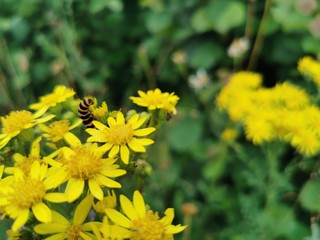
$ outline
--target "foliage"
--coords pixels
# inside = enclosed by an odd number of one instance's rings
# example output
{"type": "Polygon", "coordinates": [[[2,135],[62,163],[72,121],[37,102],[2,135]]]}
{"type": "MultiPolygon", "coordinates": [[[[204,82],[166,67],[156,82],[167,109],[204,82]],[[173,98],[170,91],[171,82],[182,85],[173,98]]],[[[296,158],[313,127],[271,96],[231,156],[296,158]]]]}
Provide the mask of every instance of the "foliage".
{"type": "MultiPolygon", "coordinates": [[[[138,89],[145,90],[159,87],[162,91],[175,92],[180,98],[177,115],[161,128],[155,139],[157,143],[149,148],[149,162],[153,169],[152,175],[142,180],[145,200],[155,209],[164,210],[168,207],[175,207],[178,220],[183,219],[189,226],[182,235],[183,239],[251,239],[316,239],[318,235],[318,225],[319,152],[317,126],[310,127],[310,121],[317,122],[319,99],[319,87],[317,81],[319,65],[316,58],[319,52],[319,0],[268,0],[264,1],[224,0],[154,0],[28,1],[16,1],[2,0],[0,12],[0,55],[1,111],[3,116],[14,109],[24,109],[59,84],[71,87],[77,92],[77,97],[95,96],[99,102],[106,101],[110,109],[121,109],[126,112],[133,107],[128,96],[134,96],[138,89]],[[261,74],[261,86],[248,92],[241,83],[228,97],[230,101],[228,106],[220,107],[217,100],[228,86],[234,73],[245,70],[261,74]],[[282,100],[290,90],[280,87],[288,84],[305,95],[307,104],[303,104],[295,109],[289,107],[290,103],[299,103],[297,92],[282,100]],[[302,126],[300,133],[312,132],[312,138],[297,138],[291,130],[302,126]],[[274,127],[283,122],[286,133],[282,136],[274,127]],[[265,133],[272,129],[270,136],[264,135],[258,125],[257,116],[265,133]],[[286,115],[274,115],[285,110],[278,107],[286,104],[286,115]],[[269,104],[272,100],[278,104],[277,110],[269,104]],[[234,111],[240,111],[241,117],[235,118],[234,111]],[[250,113],[251,123],[244,113],[244,110],[250,113]],[[270,93],[268,100],[264,97],[270,93]]],[[[123,193],[130,192],[130,187],[123,184],[123,193]]]]}

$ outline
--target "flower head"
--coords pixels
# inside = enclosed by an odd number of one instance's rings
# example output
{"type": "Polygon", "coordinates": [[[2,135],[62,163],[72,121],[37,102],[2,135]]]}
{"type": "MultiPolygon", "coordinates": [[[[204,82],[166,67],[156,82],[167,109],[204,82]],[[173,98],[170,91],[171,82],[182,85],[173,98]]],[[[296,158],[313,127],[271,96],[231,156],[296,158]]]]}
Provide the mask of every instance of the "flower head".
{"type": "Polygon", "coordinates": [[[45,124],[41,124],[40,123],[39,128],[45,133],[42,135],[50,141],[55,143],[64,139],[68,142],[72,141],[73,137],[74,139],[75,137],[70,131],[78,126],[82,123],[81,119],[77,120],[74,124],[70,126],[70,122],[67,120],[61,120],[52,122],[49,126],[43,125],[45,124]]]}
{"type": "Polygon", "coordinates": [[[317,84],[320,84],[320,63],[309,56],[304,56],[306,57],[301,58],[298,63],[298,71],[304,75],[309,78],[317,84]]]}
{"type": "Polygon", "coordinates": [[[107,121],[109,126],[107,126],[97,121],[93,121],[94,126],[98,129],[85,129],[91,136],[86,140],[89,142],[100,142],[105,143],[104,146],[107,150],[110,150],[109,155],[111,157],[116,156],[120,151],[120,156],[122,161],[127,165],[129,161],[129,148],[135,152],[146,152],[145,146],[152,144],[154,141],[150,139],[146,138],[138,138],[146,136],[155,131],[155,128],[151,127],[139,129],[146,121],[146,117],[141,117],[137,114],[133,115],[126,123],[123,113],[118,112],[116,117],[109,117],[107,121]]]}
{"type": "Polygon", "coordinates": [[[48,177],[53,187],[56,187],[68,180],[65,193],[69,202],[72,202],[78,198],[79,198],[84,189],[86,183],[88,184],[89,190],[93,196],[102,201],[104,195],[102,187],[117,188],[121,188],[121,184],[111,179],[111,178],[124,175],[126,171],[122,169],[119,169],[119,165],[115,164],[116,159],[112,158],[103,158],[103,154],[106,152],[105,147],[100,147],[95,143],[90,143],[82,144],[78,138],[78,142],[72,143],[71,148],[67,147],[62,148],[59,160],[53,163],[54,166],[51,169],[52,174],[48,177]]]}
{"type": "Polygon", "coordinates": [[[59,85],[54,88],[53,92],[44,96],[40,97],[40,102],[32,104],[29,107],[34,110],[38,110],[44,113],[45,112],[49,109],[49,108],[54,107],[58,104],[64,102],[69,98],[75,95],[74,89],[68,88],[62,85],[59,85]]]}
{"type": "Polygon", "coordinates": [[[63,202],[66,200],[63,194],[59,193],[46,193],[51,188],[46,184],[47,165],[41,165],[37,161],[32,164],[29,175],[27,176],[19,169],[15,169],[15,172],[13,176],[9,176],[1,181],[0,196],[0,206],[3,206],[7,215],[11,218],[15,220],[11,229],[15,232],[27,222],[31,210],[39,222],[50,222],[52,219],[52,214],[51,209],[42,201],[46,200],[54,202],[63,202]]]}
{"type": "Polygon", "coordinates": [[[34,126],[39,123],[42,123],[48,121],[54,117],[54,115],[49,115],[42,117],[40,116],[44,113],[40,112],[36,112],[35,115],[28,111],[24,110],[20,111],[14,111],[10,113],[6,116],[5,117],[1,117],[2,125],[3,125],[2,132],[0,135],[0,149],[4,147],[11,139],[19,135],[22,139],[27,141],[30,140],[29,133],[27,130],[31,129],[34,126]]]}
{"type": "Polygon", "coordinates": [[[102,200],[95,203],[93,203],[93,208],[94,208],[96,212],[100,213],[104,213],[106,208],[115,208],[117,205],[117,198],[115,194],[114,190],[108,190],[107,195],[102,200]]]}
{"type": "Polygon", "coordinates": [[[79,204],[76,208],[74,214],[73,219],[70,221],[62,215],[56,211],[52,211],[52,222],[48,223],[43,223],[39,224],[34,227],[34,231],[39,234],[44,235],[51,234],[50,238],[60,240],[68,239],[69,240],[84,239],[86,240],[95,239],[94,235],[91,232],[90,234],[93,223],[97,227],[101,227],[101,224],[97,222],[90,222],[84,223],[85,219],[86,219],[91,208],[92,200],[92,195],[87,195],[79,204]]]}
{"type": "Polygon", "coordinates": [[[160,89],[156,88],[158,89],[146,91],[148,92],[146,93],[144,92],[139,90],[138,93],[140,97],[130,97],[131,100],[136,104],[143,107],[148,107],[149,110],[162,109],[169,113],[177,114],[175,113],[177,112],[175,107],[179,99],[180,98],[173,93],[166,93],[168,92],[162,93],[160,89]]]}
{"type": "Polygon", "coordinates": [[[186,228],[186,226],[176,225],[171,225],[174,217],[174,209],[170,208],[165,211],[165,216],[160,219],[157,213],[151,210],[147,210],[145,204],[143,197],[139,191],[135,191],[133,197],[133,203],[125,196],[120,194],[120,202],[123,214],[114,209],[108,208],[106,209],[106,213],[109,218],[115,223],[131,231],[130,239],[135,240],[147,240],[151,239],[156,240],[169,240],[173,239],[173,235],[182,231],[186,228]]]}

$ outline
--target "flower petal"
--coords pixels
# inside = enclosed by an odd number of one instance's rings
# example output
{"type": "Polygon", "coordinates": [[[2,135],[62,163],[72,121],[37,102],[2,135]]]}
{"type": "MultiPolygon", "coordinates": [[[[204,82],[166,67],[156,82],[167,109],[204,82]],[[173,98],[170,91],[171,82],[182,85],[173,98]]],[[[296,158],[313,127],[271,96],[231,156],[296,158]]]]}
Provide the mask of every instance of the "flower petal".
{"type": "Polygon", "coordinates": [[[126,164],[130,163],[129,162],[129,150],[127,146],[125,145],[121,145],[120,148],[120,156],[122,161],[126,164]]]}
{"type": "Polygon", "coordinates": [[[119,152],[120,147],[118,146],[120,145],[114,145],[110,151],[108,155],[108,156],[112,158],[112,157],[116,156],[119,152]]]}
{"type": "Polygon", "coordinates": [[[149,127],[147,128],[139,129],[134,131],[134,135],[137,136],[144,136],[148,135],[156,130],[157,129],[153,127],[149,127]]]}
{"type": "Polygon", "coordinates": [[[133,198],[133,203],[135,210],[136,208],[137,213],[140,217],[144,217],[146,212],[146,209],[144,200],[140,192],[136,190],[134,193],[133,198]]]}
{"type": "Polygon", "coordinates": [[[132,224],[130,220],[122,214],[114,209],[108,208],[106,209],[106,213],[111,220],[115,223],[126,228],[130,228],[132,224]]]}
{"type": "Polygon", "coordinates": [[[34,231],[39,234],[50,234],[54,233],[61,232],[61,233],[66,231],[67,230],[69,226],[67,225],[63,225],[59,223],[47,223],[45,224],[39,224],[34,227],[34,231]]]}
{"type": "Polygon", "coordinates": [[[52,221],[52,214],[50,208],[42,202],[39,202],[39,203],[33,206],[32,205],[32,210],[36,218],[41,222],[47,223],[52,221]]]}
{"type": "Polygon", "coordinates": [[[128,141],[128,145],[130,148],[131,149],[135,152],[145,152],[146,150],[144,146],[140,144],[141,143],[137,140],[139,139],[133,138],[129,143],[128,141]]]}
{"type": "Polygon", "coordinates": [[[23,226],[27,221],[29,216],[29,209],[22,209],[24,210],[20,210],[18,217],[16,218],[12,226],[12,230],[15,232],[17,232],[19,228],[23,226]]]}
{"type": "Polygon", "coordinates": [[[55,192],[51,193],[47,193],[44,198],[44,199],[48,201],[57,203],[66,202],[67,200],[67,198],[65,194],[63,193],[58,193],[55,192]]]}
{"type": "Polygon", "coordinates": [[[67,132],[64,136],[64,138],[69,145],[74,147],[82,144],[81,143],[81,142],[79,138],[72,133],[71,132],[67,132]]]}
{"type": "Polygon", "coordinates": [[[138,218],[138,216],[137,212],[134,207],[130,200],[125,196],[124,195],[120,195],[120,201],[121,207],[123,211],[129,219],[133,220],[137,218],[138,218]]]}
{"type": "Polygon", "coordinates": [[[76,208],[74,215],[73,222],[76,225],[81,225],[84,221],[88,215],[89,212],[91,208],[93,200],[92,195],[87,195],[79,204],[76,208]]]}
{"type": "Polygon", "coordinates": [[[84,188],[84,185],[85,183],[83,179],[79,179],[71,178],[68,182],[66,189],[66,192],[65,192],[67,196],[68,202],[72,202],[78,198],[81,194],[84,188]]]}
{"type": "Polygon", "coordinates": [[[89,187],[90,191],[94,197],[101,201],[103,198],[103,192],[101,188],[98,183],[94,180],[91,180],[91,178],[88,182],[89,187]]]}

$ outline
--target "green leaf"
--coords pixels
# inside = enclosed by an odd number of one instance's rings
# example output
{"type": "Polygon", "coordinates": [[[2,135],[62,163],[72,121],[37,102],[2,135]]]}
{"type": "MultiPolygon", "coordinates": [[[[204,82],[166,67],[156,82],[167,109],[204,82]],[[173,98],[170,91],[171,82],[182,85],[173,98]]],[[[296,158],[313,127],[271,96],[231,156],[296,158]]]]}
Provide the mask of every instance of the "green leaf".
{"type": "Polygon", "coordinates": [[[316,54],[320,52],[320,50],[319,39],[313,38],[315,37],[307,36],[302,40],[302,47],[305,52],[312,53],[316,54]]]}
{"type": "Polygon", "coordinates": [[[178,151],[187,151],[192,149],[199,144],[203,130],[203,125],[201,120],[199,119],[195,119],[190,117],[186,117],[179,122],[176,122],[174,128],[170,129],[169,142],[170,146],[174,149],[178,151]]]}
{"type": "Polygon", "coordinates": [[[192,45],[189,51],[189,62],[191,66],[197,69],[198,68],[207,68],[205,69],[212,67],[216,64],[217,64],[223,55],[223,51],[221,47],[219,45],[212,41],[204,41],[202,42],[198,42],[194,44],[196,45],[192,45]]]}
{"type": "Polygon", "coordinates": [[[208,16],[207,11],[205,7],[201,8],[199,8],[199,9],[195,11],[191,17],[191,25],[195,31],[199,33],[207,31],[211,29],[211,25],[208,16]]]}
{"type": "Polygon", "coordinates": [[[146,22],[146,26],[148,30],[152,33],[156,33],[155,34],[164,32],[165,31],[171,26],[172,20],[172,16],[169,12],[163,11],[165,12],[154,13],[150,13],[147,18],[146,22]]]}
{"type": "Polygon", "coordinates": [[[245,20],[245,7],[243,3],[236,1],[218,1],[212,0],[209,4],[207,8],[206,8],[209,20],[213,28],[213,29],[222,34],[226,33],[231,29],[235,27],[239,26],[243,24],[245,20]]]}
{"type": "Polygon", "coordinates": [[[299,199],[303,207],[309,210],[314,211],[320,211],[320,179],[314,179],[316,180],[311,180],[306,183],[302,189],[301,193],[300,194],[299,199]]]}

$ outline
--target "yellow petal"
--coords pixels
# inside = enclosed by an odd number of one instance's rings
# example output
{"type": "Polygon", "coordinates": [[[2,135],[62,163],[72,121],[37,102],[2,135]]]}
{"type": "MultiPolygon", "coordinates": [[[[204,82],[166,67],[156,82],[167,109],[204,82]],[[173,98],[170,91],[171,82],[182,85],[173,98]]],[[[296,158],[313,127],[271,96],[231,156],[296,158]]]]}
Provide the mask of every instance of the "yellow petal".
{"type": "Polygon", "coordinates": [[[127,123],[131,125],[134,125],[139,119],[139,114],[134,114],[128,121],[127,123]]]}
{"type": "MultiPolygon", "coordinates": [[[[99,130],[101,130],[107,127],[107,126],[102,123],[98,121],[93,121],[93,125],[98,129],[100,129],[95,131],[100,132],[99,130]]],[[[89,133],[94,131],[87,131],[89,133]]],[[[87,130],[89,130],[88,128],[87,130]]],[[[93,128],[92,130],[94,130],[93,128]]]]}
{"type": "Polygon", "coordinates": [[[148,127],[150,128],[146,128],[135,130],[134,133],[135,136],[144,136],[148,135],[156,130],[156,128],[152,127],[148,127]]]}
{"type": "Polygon", "coordinates": [[[52,216],[53,222],[58,223],[61,225],[69,226],[70,224],[70,223],[64,216],[57,212],[53,210],[52,211],[52,216]]]}
{"type": "Polygon", "coordinates": [[[97,178],[100,184],[106,186],[110,188],[121,188],[121,184],[113,180],[102,175],[98,175],[98,177],[97,178]]]}
{"type": "Polygon", "coordinates": [[[60,232],[65,232],[68,228],[70,226],[66,225],[63,225],[59,223],[47,223],[45,224],[39,224],[34,227],[34,231],[39,234],[50,234],[60,232]]]}
{"type": "Polygon", "coordinates": [[[119,212],[113,209],[109,208],[107,208],[106,211],[106,213],[111,220],[115,223],[121,226],[126,228],[130,228],[132,224],[130,220],[129,219],[119,212]]]}
{"type": "Polygon", "coordinates": [[[42,202],[39,202],[39,203],[33,206],[32,205],[32,210],[36,218],[41,222],[47,223],[52,221],[52,214],[50,208],[42,202]]]}
{"type": "Polygon", "coordinates": [[[67,132],[64,136],[64,138],[69,145],[74,147],[82,144],[81,143],[81,142],[79,138],[72,133],[71,132],[67,132]]]}
{"type": "Polygon", "coordinates": [[[74,221],[73,221],[75,225],[81,225],[84,221],[88,215],[89,212],[91,208],[93,200],[92,195],[87,195],[79,204],[76,209],[74,215],[74,221]]]}
{"type": "Polygon", "coordinates": [[[41,136],[37,138],[37,140],[36,138],[32,144],[31,148],[30,155],[34,157],[39,157],[40,155],[40,142],[42,138],[41,136]]]}
{"type": "Polygon", "coordinates": [[[120,195],[120,201],[121,207],[123,211],[129,219],[133,220],[139,217],[133,205],[129,199],[125,196],[124,195],[120,195]]]}
{"type": "Polygon", "coordinates": [[[119,111],[117,114],[116,119],[117,123],[120,124],[125,124],[125,119],[123,113],[119,111]]]}
{"type": "Polygon", "coordinates": [[[64,232],[60,233],[58,233],[53,235],[46,238],[44,239],[47,240],[61,240],[68,239],[69,235],[64,232]]]}
{"type": "Polygon", "coordinates": [[[122,169],[108,169],[106,170],[101,170],[103,171],[99,172],[107,177],[116,177],[121,176],[127,173],[126,172],[126,171],[122,169]]]}
{"type": "Polygon", "coordinates": [[[125,145],[121,145],[120,148],[120,156],[122,161],[126,164],[130,163],[129,162],[129,150],[127,146],[125,145]]]}
{"type": "Polygon", "coordinates": [[[107,122],[110,127],[118,123],[116,121],[113,117],[109,117],[107,120],[107,122]]]}
{"type": "Polygon", "coordinates": [[[98,183],[94,180],[91,180],[90,178],[89,183],[89,187],[90,191],[94,197],[101,201],[103,198],[103,192],[101,188],[98,183]]]}
{"type": "Polygon", "coordinates": [[[119,145],[114,145],[110,151],[108,155],[109,157],[113,157],[117,155],[119,152],[119,147],[120,149],[119,145]]]}
{"type": "Polygon", "coordinates": [[[44,198],[44,199],[48,201],[57,203],[66,202],[67,200],[67,198],[65,194],[63,193],[47,193],[44,198]]]}
{"type": "Polygon", "coordinates": [[[36,179],[40,179],[40,172],[41,174],[40,167],[40,162],[38,161],[34,161],[36,162],[33,162],[31,166],[30,173],[31,178],[36,179]]]}
{"type": "Polygon", "coordinates": [[[19,228],[23,226],[27,221],[29,216],[29,209],[22,209],[24,210],[20,210],[19,213],[18,217],[15,220],[12,226],[12,230],[15,232],[17,232],[19,228]]]}
{"type": "Polygon", "coordinates": [[[66,189],[66,192],[65,192],[67,196],[68,202],[72,202],[78,198],[81,194],[84,188],[84,185],[85,183],[83,179],[79,179],[71,178],[68,182],[66,189]]]}
{"type": "Polygon", "coordinates": [[[36,121],[37,123],[41,123],[46,122],[50,120],[56,116],[54,115],[50,115],[40,118],[39,117],[36,121]]]}
{"type": "Polygon", "coordinates": [[[143,123],[144,125],[145,120],[146,122],[147,117],[143,117],[141,118],[134,124],[132,126],[133,129],[138,129],[143,123]]]}
{"type": "Polygon", "coordinates": [[[172,234],[176,234],[181,232],[188,226],[184,225],[186,226],[181,226],[180,224],[175,226],[173,225],[171,225],[167,226],[165,231],[167,232],[165,233],[172,234]]]}
{"type": "Polygon", "coordinates": [[[155,142],[151,139],[147,138],[137,138],[136,141],[140,144],[144,146],[150,145],[154,143],[155,142]]]}
{"type": "Polygon", "coordinates": [[[133,203],[134,207],[136,210],[138,215],[141,217],[145,216],[146,211],[145,204],[144,200],[140,192],[136,190],[134,193],[133,198],[133,203]]]}
{"type": "Polygon", "coordinates": [[[135,138],[133,138],[128,144],[128,145],[130,148],[131,149],[135,152],[145,152],[146,150],[144,146],[140,144],[138,140],[135,138]]]}

